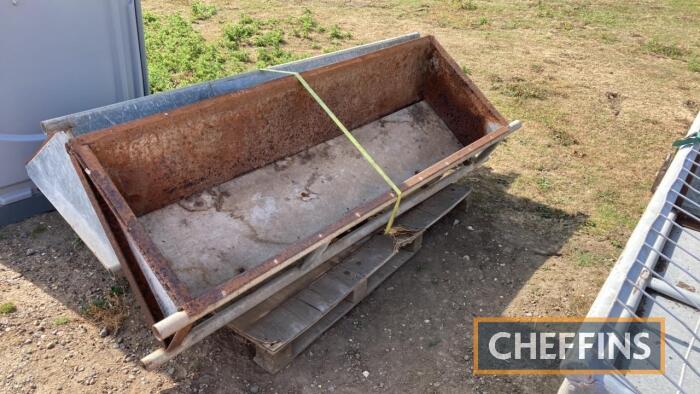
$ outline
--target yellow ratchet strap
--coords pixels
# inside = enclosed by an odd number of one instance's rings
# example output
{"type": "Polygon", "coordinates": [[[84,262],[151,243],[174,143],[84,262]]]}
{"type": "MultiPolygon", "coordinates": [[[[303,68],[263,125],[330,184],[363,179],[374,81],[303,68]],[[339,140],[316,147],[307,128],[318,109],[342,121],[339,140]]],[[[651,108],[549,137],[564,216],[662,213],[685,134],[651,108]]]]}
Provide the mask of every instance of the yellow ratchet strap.
{"type": "Polygon", "coordinates": [[[296,78],[339,128],[351,142],[361,154],[364,158],[372,167],[384,180],[396,194],[397,198],[384,233],[389,234],[391,230],[401,202],[402,193],[399,187],[395,184],[362,146],[325,103],[298,72],[269,69],[263,69],[266,71],[279,73],[296,76],[296,78]]]}

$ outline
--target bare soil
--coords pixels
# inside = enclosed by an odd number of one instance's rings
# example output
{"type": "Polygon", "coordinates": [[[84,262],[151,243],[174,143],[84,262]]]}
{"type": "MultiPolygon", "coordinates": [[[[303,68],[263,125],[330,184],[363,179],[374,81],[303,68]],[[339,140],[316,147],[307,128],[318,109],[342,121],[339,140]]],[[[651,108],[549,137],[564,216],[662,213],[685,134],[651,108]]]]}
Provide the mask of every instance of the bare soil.
{"type": "MultiPolygon", "coordinates": [[[[480,376],[472,375],[472,316],[584,316],[647,202],[654,176],[672,141],[684,133],[699,108],[700,73],[693,71],[693,59],[700,55],[700,7],[695,1],[577,1],[540,2],[474,1],[475,10],[460,7],[463,2],[409,1],[211,2],[220,6],[217,15],[196,25],[208,40],[221,36],[221,26],[245,13],[259,18],[298,16],[306,6],[326,25],[337,24],[354,35],[339,45],[350,46],[414,31],[434,35],[506,117],[522,119],[525,126],[497,150],[488,165],[465,181],[475,189],[467,209],[452,212],[427,233],[422,250],[377,290],[310,347],[294,363],[276,375],[268,375],[251,361],[252,349],[230,332],[223,329],[156,372],[143,371],[137,361],[156,347],[125,282],[108,274],[56,212],[46,214],[0,229],[0,303],[13,303],[17,311],[0,315],[0,390],[4,392],[239,392],[259,393],[334,392],[554,392],[562,380],[558,377],[480,376]]],[[[160,13],[189,12],[188,1],[143,0],[143,8],[160,13]]],[[[308,44],[293,42],[288,49],[315,53],[308,44]]]]}

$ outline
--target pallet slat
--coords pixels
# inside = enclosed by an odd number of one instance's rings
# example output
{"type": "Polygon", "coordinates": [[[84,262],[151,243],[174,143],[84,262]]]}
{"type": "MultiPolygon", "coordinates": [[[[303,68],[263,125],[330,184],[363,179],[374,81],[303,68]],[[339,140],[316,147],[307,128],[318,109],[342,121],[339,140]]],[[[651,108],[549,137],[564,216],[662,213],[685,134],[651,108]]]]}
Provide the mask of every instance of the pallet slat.
{"type": "Polygon", "coordinates": [[[239,319],[246,324],[237,324],[236,320],[229,326],[256,345],[256,362],[270,372],[275,372],[287,364],[387,278],[416,253],[421,243],[422,233],[450,211],[469,194],[470,189],[464,186],[452,185],[397,218],[397,224],[417,231],[399,244],[395,244],[394,238],[384,235],[375,235],[339,263],[314,280],[305,288],[301,289],[261,317],[252,318],[243,316],[239,319]]]}

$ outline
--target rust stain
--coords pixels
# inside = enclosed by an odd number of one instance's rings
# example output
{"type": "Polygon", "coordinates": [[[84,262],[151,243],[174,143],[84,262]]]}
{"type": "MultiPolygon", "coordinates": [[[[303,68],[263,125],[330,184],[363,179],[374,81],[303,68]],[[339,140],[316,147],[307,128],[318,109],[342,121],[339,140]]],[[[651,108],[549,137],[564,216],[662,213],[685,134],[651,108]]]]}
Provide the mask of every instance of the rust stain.
{"type": "Polygon", "coordinates": [[[696,292],[696,288],[682,281],[678,281],[677,285],[678,287],[694,293],[696,292]]]}

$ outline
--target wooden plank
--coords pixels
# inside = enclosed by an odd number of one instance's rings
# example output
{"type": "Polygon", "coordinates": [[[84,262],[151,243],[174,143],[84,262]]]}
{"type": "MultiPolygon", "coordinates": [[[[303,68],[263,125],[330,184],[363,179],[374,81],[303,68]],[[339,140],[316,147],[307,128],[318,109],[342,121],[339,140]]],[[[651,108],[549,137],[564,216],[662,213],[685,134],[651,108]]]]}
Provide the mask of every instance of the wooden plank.
{"type": "Polygon", "coordinates": [[[440,219],[466,198],[469,193],[469,187],[455,184],[447,187],[442,191],[414,208],[397,219],[399,225],[414,229],[427,229],[440,219]]]}
{"type": "Polygon", "coordinates": [[[269,352],[265,347],[261,346],[256,347],[256,351],[255,362],[267,371],[271,373],[275,373],[292,361],[297,356],[301,353],[319,337],[330,328],[339,320],[349,312],[385,279],[389,276],[413,256],[416,252],[400,251],[374,275],[364,282],[368,290],[363,297],[355,297],[355,294],[348,298],[343,300],[320,319],[290,343],[277,352],[269,352]]]}
{"type": "Polygon", "coordinates": [[[404,225],[404,220],[419,227],[411,227],[418,230],[410,250],[397,250],[391,237],[384,235],[376,235],[327,272],[312,282],[307,289],[299,292],[260,319],[245,327],[234,325],[235,329],[248,338],[254,341],[261,351],[273,353],[286,347],[309,329],[314,326],[348,297],[353,305],[358,303],[420,248],[423,231],[438,220],[467,196],[471,190],[466,186],[449,186],[443,196],[423,202],[430,208],[420,210],[415,208],[398,219],[397,223],[404,225]],[[290,327],[284,328],[278,326],[287,320],[290,327]],[[307,309],[314,310],[310,314],[307,309]],[[296,314],[297,318],[289,317],[296,314]]]}

